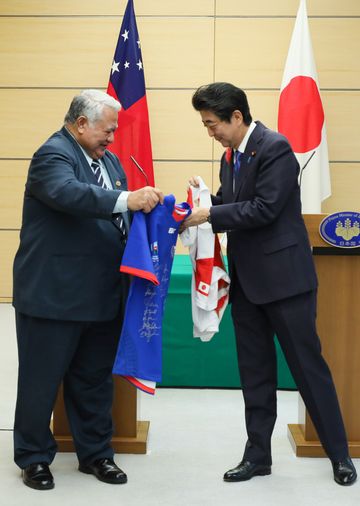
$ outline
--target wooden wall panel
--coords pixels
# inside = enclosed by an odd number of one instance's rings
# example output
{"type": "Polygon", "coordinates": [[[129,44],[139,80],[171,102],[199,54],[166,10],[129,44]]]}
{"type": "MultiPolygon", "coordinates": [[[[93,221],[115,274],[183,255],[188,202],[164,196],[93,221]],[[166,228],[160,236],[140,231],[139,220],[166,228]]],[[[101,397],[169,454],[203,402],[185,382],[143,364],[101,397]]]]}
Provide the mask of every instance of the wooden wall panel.
{"type": "MultiPolygon", "coordinates": [[[[127,0],[63,0],[59,1],[47,0],[1,0],[0,7],[0,15],[29,15],[33,16],[40,15],[48,15],[57,16],[61,15],[84,16],[122,15],[127,4],[127,0]]],[[[159,16],[164,15],[208,16],[214,14],[214,0],[181,0],[181,2],[165,0],[135,0],[134,4],[136,16],[151,15],[159,16]]]]}
{"type": "Polygon", "coordinates": [[[360,161],[360,146],[358,130],[356,124],[357,119],[360,114],[360,90],[353,92],[343,92],[339,91],[327,91],[322,93],[323,106],[325,111],[325,117],[329,149],[329,159],[333,161],[360,161]]]}
{"type": "MultiPolygon", "coordinates": [[[[2,142],[0,146],[0,158],[30,158],[33,153],[48,136],[62,126],[64,116],[71,100],[79,90],[0,89],[0,101],[2,105],[2,113],[0,117],[0,130],[2,134],[2,142]],[[14,104],[22,112],[21,121],[14,114],[14,104]]],[[[153,147],[153,155],[155,159],[177,159],[207,160],[212,158],[212,146],[198,114],[191,106],[191,97],[194,90],[148,90],[148,97],[153,147]]],[[[353,121],[360,115],[360,90],[347,92],[333,91],[323,91],[322,96],[326,121],[330,160],[335,161],[347,160],[349,161],[360,160],[360,144],[358,140],[358,132],[353,121]]],[[[279,91],[251,90],[247,92],[252,113],[254,119],[259,119],[270,128],[277,129],[277,119],[279,91]]],[[[214,149],[215,159],[219,159],[223,150],[220,144],[215,143],[214,149]]]]}
{"type": "Polygon", "coordinates": [[[194,90],[150,90],[147,95],[149,106],[149,113],[151,125],[153,155],[155,159],[169,159],[176,160],[180,159],[191,160],[196,160],[203,159],[207,160],[212,158],[212,147],[208,142],[202,124],[198,118],[198,114],[193,108],[191,104],[191,97],[194,90]]]}
{"type": "MultiPolygon", "coordinates": [[[[218,18],[216,24],[215,80],[233,82],[244,88],[280,88],[285,64],[295,20],[287,18],[218,18]],[[224,59],[223,54],[229,54],[232,56],[224,59]],[[244,41],[248,41],[244,51],[244,41]],[[265,34],[261,38],[258,34],[265,34]]],[[[325,19],[313,19],[309,21],[320,86],[322,88],[358,88],[360,80],[360,59],[353,56],[360,53],[360,18],[327,18],[325,19]]]]}
{"type": "MultiPolygon", "coordinates": [[[[250,2],[247,0],[221,0],[216,2],[216,15],[222,16],[295,16],[299,5],[300,0],[278,0],[266,1],[266,0],[250,2]]],[[[353,16],[360,15],[360,3],[356,0],[344,0],[340,2],[337,0],[307,0],[307,8],[309,16],[353,16]]]]}
{"type": "MultiPolygon", "coordinates": [[[[120,20],[113,18],[76,18],[51,17],[27,18],[0,18],[0,66],[7,71],[0,73],[0,86],[7,87],[25,86],[32,87],[98,87],[103,88],[107,86],[111,64],[120,28],[120,20]]],[[[209,18],[195,18],[186,20],[186,37],[184,37],[184,18],[142,18],[137,21],[142,44],[146,83],[148,87],[196,87],[198,82],[211,80],[212,76],[213,42],[213,21],[209,18]]]]}
{"type": "Polygon", "coordinates": [[[293,20],[289,19],[245,18],[220,18],[216,21],[215,76],[215,81],[227,81],[232,82],[243,88],[253,88],[274,87],[279,88],[281,83],[283,67],[285,62],[293,24],[293,20]],[[257,35],[266,33],[266,39],[257,35]]]}
{"type": "Polygon", "coordinates": [[[142,44],[144,61],[146,66],[145,73],[147,87],[157,87],[164,88],[171,87],[180,88],[197,87],[199,82],[211,80],[213,75],[214,27],[213,18],[165,18],[156,19],[150,18],[139,19],[138,26],[142,44]]]}
{"type": "MultiPolygon", "coordinates": [[[[51,86],[74,87],[106,87],[108,79],[111,62],[120,26],[119,19],[102,18],[100,23],[98,18],[82,18],[80,24],[78,18],[33,18],[30,23],[28,18],[0,18],[0,31],[1,35],[0,66],[8,70],[0,74],[0,86],[51,86]],[[66,32],[67,44],[62,43],[66,32]],[[75,48],[71,52],[68,47],[75,48]]],[[[215,79],[236,82],[244,88],[280,87],[285,62],[293,25],[293,18],[218,18],[216,24],[215,79]],[[241,53],[241,59],[236,57],[245,40],[252,40],[253,34],[266,33],[266,40],[258,39],[241,53]],[[224,54],[229,54],[230,47],[230,57],[224,58],[224,54]]],[[[184,37],[184,18],[143,18],[138,21],[142,41],[147,87],[196,87],[199,83],[212,80],[213,36],[213,20],[209,18],[188,19],[186,23],[186,37],[184,37]]],[[[321,88],[357,88],[360,81],[360,60],[352,56],[360,53],[360,18],[310,19],[310,25],[321,88]]]]}
{"type": "Polygon", "coordinates": [[[21,225],[22,205],[26,178],[29,164],[29,160],[0,160],[0,201],[1,205],[0,222],[0,229],[19,229],[21,225]]]}
{"type": "Polygon", "coordinates": [[[75,18],[54,18],[50,17],[28,18],[21,17],[9,18],[0,18],[1,47],[0,54],[0,66],[8,70],[0,75],[0,86],[55,87],[106,87],[108,79],[119,28],[118,20],[111,18],[98,19],[94,18],[84,18],[80,20],[75,18]]]}
{"type": "Polygon", "coordinates": [[[360,162],[358,163],[331,163],[330,167],[332,190],[332,195],[322,203],[322,211],[326,213],[331,213],[339,211],[351,211],[360,212],[360,193],[359,189],[360,175],[360,162]]]}
{"type": "Polygon", "coordinates": [[[12,268],[14,256],[19,244],[19,231],[8,231],[0,230],[0,302],[9,302],[12,296],[12,268]]]}
{"type": "Polygon", "coordinates": [[[310,19],[309,22],[312,38],[313,46],[320,86],[322,88],[359,88],[360,78],[360,65],[359,58],[354,58],[355,55],[360,53],[360,17],[355,18],[342,18],[310,19]]]}
{"type": "Polygon", "coordinates": [[[64,116],[67,111],[72,98],[79,90],[23,89],[0,89],[0,102],[2,105],[2,109],[0,117],[0,130],[2,134],[2,141],[0,144],[0,158],[31,158],[36,149],[54,132],[62,127],[64,116]]]}
{"type": "MultiPolygon", "coordinates": [[[[134,0],[136,16],[151,15],[159,16],[164,15],[209,16],[214,14],[216,8],[216,16],[295,16],[300,0],[274,0],[270,2],[265,0],[253,2],[246,0],[195,0],[184,0],[180,2],[165,0],[134,0]]],[[[99,15],[122,15],[126,5],[126,0],[87,0],[63,0],[58,2],[47,0],[2,0],[0,4],[0,15],[26,15],[30,16],[43,15],[71,15],[75,16],[84,15],[90,16],[99,15]]],[[[360,15],[360,3],[356,0],[344,0],[340,2],[336,0],[307,0],[308,16],[353,16],[360,15]]]]}
{"type": "Polygon", "coordinates": [[[156,162],[154,167],[155,177],[156,181],[161,181],[161,189],[166,194],[174,194],[178,202],[186,201],[187,197],[187,187],[190,177],[194,175],[200,176],[211,190],[213,183],[213,177],[212,162],[156,162]]]}
{"type": "MultiPolygon", "coordinates": [[[[49,136],[63,125],[63,119],[73,96],[77,94],[79,90],[69,89],[65,90],[49,89],[44,90],[36,89],[0,89],[0,101],[2,105],[2,113],[0,117],[0,130],[2,134],[2,141],[0,145],[0,158],[30,158],[34,152],[49,136]],[[14,107],[16,103],[16,110],[21,111],[21,121],[19,116],[14,114],[14,107]]],[[[204,129],[191,105],[192,90],[150,90],[147,94],[152,135],[153,153],[154,158],[177,159],[212,159],[212,147],[208,144],[204,129]]]]}

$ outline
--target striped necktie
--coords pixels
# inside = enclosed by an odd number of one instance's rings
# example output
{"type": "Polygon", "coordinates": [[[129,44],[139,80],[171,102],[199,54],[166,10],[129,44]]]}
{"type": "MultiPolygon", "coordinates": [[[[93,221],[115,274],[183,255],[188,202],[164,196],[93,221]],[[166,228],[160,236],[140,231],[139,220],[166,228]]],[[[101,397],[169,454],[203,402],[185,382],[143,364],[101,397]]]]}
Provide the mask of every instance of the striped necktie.
{"type": "Polygon", "coordinates": [[[113,221],[113,222],[115,225],[120,231],[123,241],[126,241],[127,234],[124,220],[122,214],[120,214],[116,216],[116,217],[113,221]]]}
{"type": "MultiPolygon", "coordinates": [[[[98,185],[103,188],[108,189],[108,187],[105,182],[101,172],[101,169],[99,161],[93,159],[92,163],[91,164],[91,168],[93,172],[96,179],[98,185]]],[[[113,221],[116,226],[120,231],[123,238],[124,239],[125,239],[127,234],[125,225],[124,220],[122,214],[119,214],[113,221]]]]}
{"type": "Polygon", "coordinates": [[[94,174],[97,181],[97,184],[103,188],[106,188],[107,190],[107,186],[103,178],[99,161],[93,159],[92,163],[91,164],[91,168],[94,174]]]}

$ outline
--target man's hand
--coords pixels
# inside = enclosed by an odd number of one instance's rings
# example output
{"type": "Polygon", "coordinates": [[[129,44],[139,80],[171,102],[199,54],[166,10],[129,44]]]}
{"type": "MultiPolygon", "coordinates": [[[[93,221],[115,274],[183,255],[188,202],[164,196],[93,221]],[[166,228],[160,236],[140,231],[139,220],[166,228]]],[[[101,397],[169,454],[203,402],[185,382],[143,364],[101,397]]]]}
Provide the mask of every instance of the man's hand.
{"type": "Polygon", "coordinates": [[[162,192],[158,189],[150,186],[146,186],[138,190],[130,192],[127,201],[127,205],[129,210],[134,211],[141,210],[148,214],[159,202],[162,204],[164,200],[164,196],[162,192]]]}
{"type": "Polygon", "coordinates": [[[192,211],[191,215],[183,221],[181,227],[181,231],[192,226],[195,226],[200,225],[206,222],[208,217],[210,214],[210,212],[208,208],[193,208],[192,211]]]}
{"type": "Polygon", "coordinates": [[[189,180],[189,185],[193,186],[194,187],[199,187],[198,176],[191,176],[189,180]]]}

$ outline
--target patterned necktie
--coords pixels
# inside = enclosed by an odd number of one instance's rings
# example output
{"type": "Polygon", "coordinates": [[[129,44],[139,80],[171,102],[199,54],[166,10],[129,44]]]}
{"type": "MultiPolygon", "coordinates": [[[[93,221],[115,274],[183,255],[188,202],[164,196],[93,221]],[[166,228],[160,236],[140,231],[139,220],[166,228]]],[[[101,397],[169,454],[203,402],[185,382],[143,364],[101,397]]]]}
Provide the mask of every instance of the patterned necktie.
{"type": "Polygon", "coordinates": [[[120,214],[116,216],[115,220],[113,220],[113,222],[115,225],[120,231],[123,240],[126,241],[127,234],[125,225],[124,220],[122,214],[120,214]]]}
{"type": "Polygon", "coordinates": [[[238,151],[235,151],[234,169],[234,172],[236,176],[237,177],[240,171],[241,161],[242,153],[238,151]]]}
{"type": "Polygon", "coordinates": [[[238,186],[240,177],[240,170],[242,153],[236,150],[234,153],[234,157],[233,174],[233,192],[234,190],[234,193],[238,186]]]}
{"type": "MultiPolygon", "coordinates": [[[[103,188],[108,189],[108,187],[105,182],[101,172],[101,169],[99,161],[93,159],[92,163],[91,164],[91,168],[95,176],[98,185],[103,188]]],[[[125,225],[124,220],[122,214],[119,214],[113,221],[116,226],[120,231],[123,239],[125,239],[127,234],[125,225]]]]}
{"type": "Polygon", "coordinates": [[[91,164],[91,168],[95,176],[98,185],[103,188],[107,188],[107,186],[103,178],[99,161],[93,159],[92,163],[91,164]]]}

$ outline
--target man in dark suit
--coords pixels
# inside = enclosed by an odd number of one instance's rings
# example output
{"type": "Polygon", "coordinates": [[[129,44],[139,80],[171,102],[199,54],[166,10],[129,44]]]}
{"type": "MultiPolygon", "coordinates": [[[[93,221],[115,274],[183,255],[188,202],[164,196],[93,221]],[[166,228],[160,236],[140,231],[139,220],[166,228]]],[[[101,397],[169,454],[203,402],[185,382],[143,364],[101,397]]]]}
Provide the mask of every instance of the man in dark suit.
{"type": "MultiPolygon", "coordinates": [[[[195,209],[185,223],[187,227],[209,222],[214,232],[226,231],[228,239],[227,248],[231,281],[230,298],[237,345],[238,361],[243,391],[248,439],[242,460],[239,465],[225,473],[224,481],[245,481],[257,475],[271,474],[271,438],[276,418],[276,401],[277,373],[274,339],[276,334],[286,357],[288,364],[326,452],[332,463],[335,481],[341,485],[348,485],[356,481],[356,471],[350,458],[344,426],[331,373],[321,353],[321,347],[315,326],[317,280],[307,233],[301,213],[300,191],[298,183],[299,165],[286,138],[268,129],[260,122],[253,123],[245,93],[240,89],[228,83],[216,83],[200,87],[195,93],[192,102],[210,136],[221,143],[226,150],[221,160],[220,175],[221,185],[216,195],[212,197],[212,207],[195,209]]],[[[196,185],[196,177],[189,182],[196,185]]]]}
{"type": "Polygon", "coordinates": [[[14,284],[13,303],[15,308],[19,359],[18,391],[14,429],[15,462],[21,468],[24,484],[42,490],[54,488],[54,480],[49,468],[56,452],[56,444],[49,427],[51,416],[59,385],[63,380],[65,404],[79,462],[79,470],[107,483],[119,484],[127,481],[126,474],[115,464],[110,443],[112,435],[112,370],[127,295],[128,279],[119,270],[129,225],[128,211],[142,210],[148,213],[164,197],[157,188],[147,187],[131,192],[127,191],[126,177],[117,157],[106,149],[113,140],[120,104],[106,93],[95,90],[86,90],[72,100],[62,129],[51,136],[34,155],[30,165],[25,191],[20,244],[14,263],[14,284]]]}

